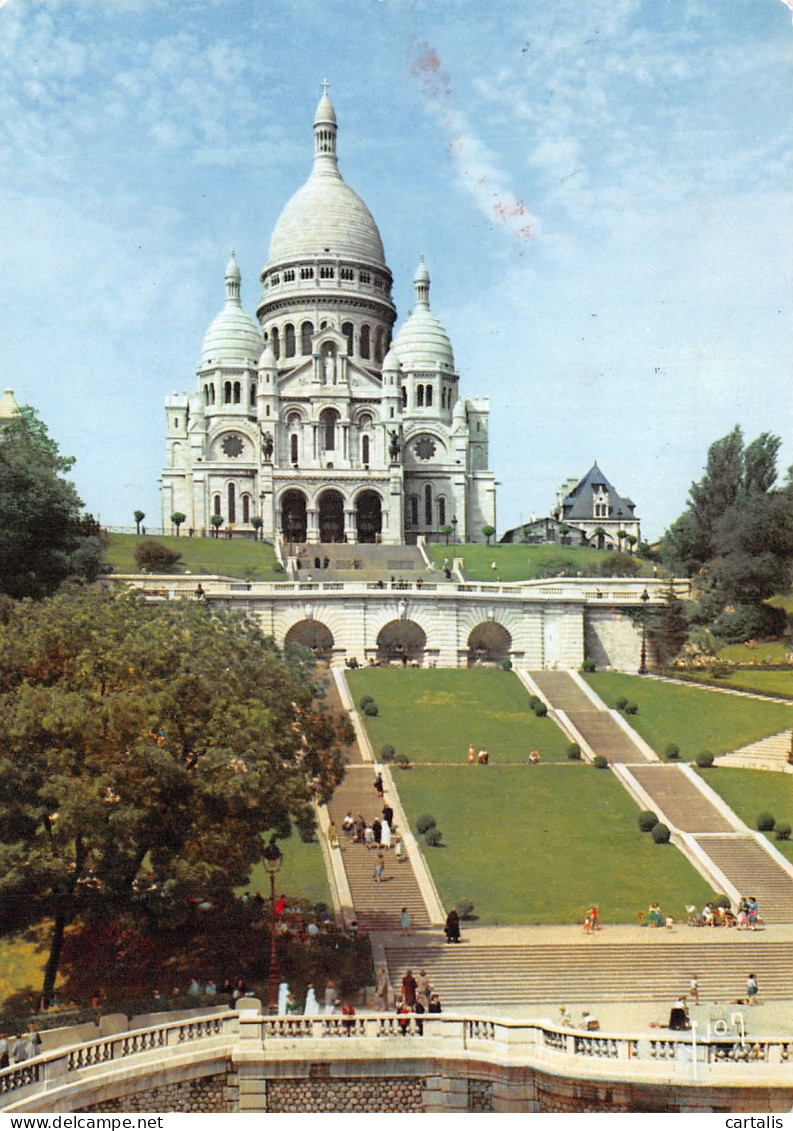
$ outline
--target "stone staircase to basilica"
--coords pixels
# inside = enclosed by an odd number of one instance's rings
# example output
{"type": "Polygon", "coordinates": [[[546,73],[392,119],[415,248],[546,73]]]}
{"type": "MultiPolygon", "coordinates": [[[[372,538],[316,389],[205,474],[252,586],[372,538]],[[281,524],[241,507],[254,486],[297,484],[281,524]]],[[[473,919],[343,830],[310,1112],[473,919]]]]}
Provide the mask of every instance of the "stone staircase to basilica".
{"type": "MultiPolygon", "coordinates": [[[[427,581],[431,574],[417,546],[356,543],[334,543],[312,544],[305,543],[286,546],[288,560],[300,563],[300,568],[294,570],[294,578],[303,581],[309,580],[324,582],[342,581],[391,583],[391,579],[415,582],[420,577],[427,581]]],[[[436,573],[432,580],[442,579],[442,574],[436,573]]]]}

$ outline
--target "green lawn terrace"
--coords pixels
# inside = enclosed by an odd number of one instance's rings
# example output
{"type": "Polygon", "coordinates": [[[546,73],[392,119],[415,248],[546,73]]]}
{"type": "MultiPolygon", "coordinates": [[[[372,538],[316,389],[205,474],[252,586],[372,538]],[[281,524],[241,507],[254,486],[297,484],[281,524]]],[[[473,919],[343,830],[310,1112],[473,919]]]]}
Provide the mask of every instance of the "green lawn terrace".
{"type": "MultiPolygon", "coordinates": [[[[450,566],[453,558],[461,558],[466,579],[481,582],[512,582],[558,575],[559,570],[550,568],[563,563],[568,564],[570,574],[591,577],[600,577],[600,566],[609,552],[586,547],[571,547],[555,545],[504,544],[498,543],[487,545],[482,543],[450,544],[437,543],[425,547],[436,568],[441,568],[445,559],[450,566]]],[[[640,576],[654,576],[652,563],[636,558],[642,562],[640,576]]]]}
{"type": "MultiPolygon", "coordinates": [[[[182,558],[176,565],[175,574],[204,574],[219,575],[255,581],[284,580],[284,573],[270,544],[249,539],[231,538],[190,537],[184,534],[180,536],[157,536],[154,540],[181,554],[182,558]]],[[[114,573],[139,573],[134,556],[135,547],[144,539],[135,535],[111,533],[108,537],[108,562],[114,573]]]]}
{"type": "MultiPolygon", "coordinates": [[[[777,825],[787,824],[793,827],[793,776],[782,772],[715,766],[707,770],[697,770],[706,784],[721,796],[724,800],[751,829],[756,829],[756,819],[760,813],[771,813],[775,818],[777,825]]],[[[762,834],[786,859],[793,863],[793,840],[777,840],[772,830],[762,834]]]]}
{"type": "Polygon", "coordinates": [[[793,726],[793,704],[771,702],[685,684],[616,673],[599,672],[585,675],[588,683],[609,707],[615,707],[618,699],[624,698],[638,706],[638,712],[628,717],[629,723],[662,758],[669,743],[679,746],[681,760],[691,760],[706,749],[716,755],[730,752],[750,743],[793,726]]]}
{"type": "Polygon", "coordinates": [[[443,834],[444,847],[432,848],[417,837],[445,907],[463,898],[472,900],[480,925],[581,923],[592,902],[598,905],[603,923],[637,923],[637,913],[658,900],[664,913],[685,922],[687,904],[703,905],[715,893],[673,844],[656,845],[648,834],[640,833],[637,821],[639,809],[611,772],[585,764],[541,764],[537,766],[419,766],[397,775],[397,785],[412,831],[420,814],[432,815],[443,834]]]}
{"type": "MultiPolygon", "coordinates": [[[[297,831],[293,829],[292,836],[277,842],[282,854],[281,866],[275,877],[276,895],[283,893],[293,901],[306,900],[312,904],[323,903],[332,909],[332,899],[322,849],[318,839],[322,834],[318,828],[312,842],[302,842],[297,831]]],[[[270,879],[264,863],[259,863],[253,868],[247,884],[238,890],[237,894],[241,895],[246,891],[252,894],[259,893],[268,901],[270,897],[270,879]]]]}
{"type": "MultiPolygon", "coordinates": [[[[531,709],[529,695],[515,674],[501,669],[400,669],[363,668],[347,673],[348,685],[357,708],[363,696],[371,696],[377,704],[378,714],[374,717],[363,717],[376,757],[384,745],[394,746],[397,755],[406,755],[411,762],[465,764],[469,745],[487,749],[491,763],[526,763],[530,750],[537,748],[543,761],[566,761],[569,741],[549,717],[538,718],[531,709]]],[[[400,787],[404,777],[401,773],[397,782],[400,787]]]]}

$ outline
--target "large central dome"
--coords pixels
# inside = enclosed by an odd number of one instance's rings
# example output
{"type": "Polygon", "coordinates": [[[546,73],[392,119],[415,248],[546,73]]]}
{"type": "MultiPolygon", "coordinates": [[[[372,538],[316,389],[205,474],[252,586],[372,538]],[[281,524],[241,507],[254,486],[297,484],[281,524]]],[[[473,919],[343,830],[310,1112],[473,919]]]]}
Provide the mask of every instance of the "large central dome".
{"type": "Polygon", "coordinates": [[[276,224],[270,243],[268,267],[302,259],[331,256],[386,268],[385,255],[379,230],[368,208],[356,193],[345,183],[338,170],[335,145],[336,131],[336,115],[327,94],[323,94],[318,105],[314,123],[315,143],[314,165],[308,180],[292,197],[284,208],[276,224]]]}

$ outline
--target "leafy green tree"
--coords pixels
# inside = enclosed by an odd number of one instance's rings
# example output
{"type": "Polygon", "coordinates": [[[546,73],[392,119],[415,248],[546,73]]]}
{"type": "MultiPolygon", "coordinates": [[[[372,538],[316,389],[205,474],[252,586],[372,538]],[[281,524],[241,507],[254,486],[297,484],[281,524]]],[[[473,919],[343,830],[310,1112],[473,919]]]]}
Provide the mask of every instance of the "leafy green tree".
{"type": "Polygon", "coordinates": [[[262,857],[266,834],[289,837],[293,822],[307,839],[313,832],[312,798],[327,799],[343,773],[336,721],[313,705],[318,691],[310,661],[298,653],[284,657],[254,621],[187,601],[148,606],[139,595],[115,590],[88,590],[75,586],[44,602],[18,602],[0,628],[0,921],[7,932],[29,923],[52,923],[51,944],[42,987],[45,1000],[52,995],[66,926],[76,918],[136,918],[154,925],[177,924],[185,917],[190,897],[228,899],[262,857]]]}
{"type": "Polygon", "coordinates": [[[222,516],[218,514],[213,514],[210,518],[210,524],[213,529],[213,536],[217,539],[219,536],[219,527],[223,524],[224,520],[222,516]]]}
{"type": "Polygon", "coordinates": [[[489,547],[491,538],[495,533],[496,531],[494,526],[490,525],[485,525],[482,529],[482,533],[485,535],[487,544],[489,547]]]}
{"type": "Polygon", "coordinates": [[[453,528],[451,524],[445,524],[440,527],[440,532],[445,535],[446,545],[450,544],[449,543],[449,537],[453,532],[453,528]]]}
{"type": "Polygon", "coordinates": [[[600,564],[599,571],[602,576],[623,576],[627,577],[636,576],[641,570],[641,563],[634,555],[619,551],[615,551],[604,558],[600,564]]]}
{"type": "Polygon", "coordinates": [[[73,484],[63,477],[73,466],[74,460],[61,456],[55,443],[33,409],[25,405],[19,415],[4,423],[0,433],[0,591],[14,598],[31,597],[37,599],[54,592],[66,578],[79,577],[94,580],[105,567],[105,541],[98,523],[82,511],[83,505],[73,484]]]}
{"type": "Polygon", "coordinates": [[[142,521],[146,517],[144,512],[141,510],[134,510],[134,517],[136,524],[136,534],[140,537],[140,530],[142,521]]]}
{"type": "Polygon", "coordinates": [[[134,555],[136,563],[142,572],[165,573],[174,573],[182,557],[181,553],[171,549],[163,543],[153,539],[146,539],[135,546],[134,555]]]}
{"type": "Polygon", "coordinates": [[[261,532],[263,525],[263,520],[261,516],[256,515],[251,518],[251,525],[254,530],[254,537],[256,541],[261,538],[261,532]]]}
{"type": "Polygon", "coordinates": [[[180,527],[186,520],[186,515],[182,512],[176,511],[171,514],[171,521],[176,528],[176,535],[179,536],[180,531],[180,527]]]}

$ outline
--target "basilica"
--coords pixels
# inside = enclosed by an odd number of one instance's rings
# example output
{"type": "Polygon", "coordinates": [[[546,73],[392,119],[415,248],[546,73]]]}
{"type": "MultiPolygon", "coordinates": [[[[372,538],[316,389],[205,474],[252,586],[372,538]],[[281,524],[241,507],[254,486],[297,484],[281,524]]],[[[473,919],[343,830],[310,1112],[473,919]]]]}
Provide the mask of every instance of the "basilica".
{"type": "Polygon", "coordinates": [[[163,530],[172,529],[174,513],[197,535],[222,527],[224,532],[296,543],[415,543],[419,535],[437,541],[452,532],[459,541],[485,540],[481,528],[495,525],[495,477],[488,467],[488,400],[462,397],[450,339],[430,308],[430,277],[422,256],[414,278],[414,308],[393,337],[397,313],[392,296],[392,278],[377,225],[364,202],[344,181],[337,166],[337,118],[326,89],[315,113],[313,166],[309,177],[285,205],[273,232],[254,321],[242,308],[240,271],[233,254],[225,272],[226,302],[206,333],[198,366],[196,392],[167,398],[167,458],[161,481],[163,530]]]}

